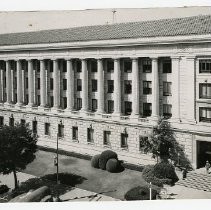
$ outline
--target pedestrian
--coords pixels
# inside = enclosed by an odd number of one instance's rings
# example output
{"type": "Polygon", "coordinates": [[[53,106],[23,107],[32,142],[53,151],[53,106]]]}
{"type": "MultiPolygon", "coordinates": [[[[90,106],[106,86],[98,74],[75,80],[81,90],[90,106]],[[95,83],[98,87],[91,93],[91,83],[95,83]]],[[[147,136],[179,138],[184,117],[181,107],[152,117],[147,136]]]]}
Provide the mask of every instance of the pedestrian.
{"type": "Polygon", "coordinates": [[[183,170],[182,174],[183,176],[183,180],[187,178],[187,175],[188,171],[186,166],[183,170]]]}
{"type": "Polygon", "coordinates": [[[207,159],[205,166],[206,170],[206,174],[209,174],[210,164],[208,160],[207,159]]]}

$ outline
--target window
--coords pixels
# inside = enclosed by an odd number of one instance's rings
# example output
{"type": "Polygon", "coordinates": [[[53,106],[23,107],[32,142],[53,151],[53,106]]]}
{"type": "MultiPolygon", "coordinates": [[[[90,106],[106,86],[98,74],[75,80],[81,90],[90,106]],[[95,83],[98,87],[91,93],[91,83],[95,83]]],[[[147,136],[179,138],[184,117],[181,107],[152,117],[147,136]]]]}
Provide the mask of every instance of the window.
{"type": "Polygon", "coordinates": [[[78,140],[78,127],[72,127],[72,139],[74,140],[78,140]]]}
{"type": "Polygon", "coordinates": [[[108,92],[109,93],[113,93],[114,91],[114,81],[113,80],[109,80],[107,81],[108,87],[107,93],[108,92]]]}
{"type": "Polygon", "coordinates": [[[61,64],[62,63],[63,72],[67,72],[67,65],[66,60],[62,60],[61,64]]]}
{"type": "Polygon", "coordinates": [[[170,118],[172,115],[172,105],[168,104],[163,104],[163,116],[166,118],[170,118]]]}
{"type": "Polygon", "coordinates": [[[76,100],[77,104],[75,105],[77,105],[76,109],[79,110],[82,108],[82,99],[81,98],[77,98],[77,102],[76,100]]]}
{"type": "Polygon", "coordinates": [[[146,117],[151,116],[152,110],[152,104],[150,103],[143,103],[143,116],[146,117]]]}
{"type": "Polygon", "coordinates": [[[206,122],[211,123],[211,108],[201,107],[199,109],[199,121],[202,122],[206,122]]]}
{"type": "Polygon", "coordinates": [[[82,83],[81,79],[77,79],[77,91],[82,91],[82,83]]]}
{"type": "Polygon", "coordinates": [[[15,93],[15,99],[14,99],[16,103],[17,101],[17,93],[15,93]]]}
{"type": "Polygon", "coordinates": [[[148,94],[152,94],[152,85],[151,81],[143,81],[143,94],[148,95],[148,94]]]}
{"type": "Polygon", "coordinates": [[[50,90],[53,90],[53,84],[54,86],[53,82],[53,78],[50,78],[50,90]]]}
{"type": "Polygon", "coordinates": [[[40,78],[37,78],[37,89],[40,90],[40,78]]]}
{"type": "Polygon", "coordinates": [[[2,116],[0,116],[0,126],[3,126],[4,124],[4,117],[2,116]]]}
{"type": "Polygon", "coordinates": [[[204,60],[199,60],[199,73],[211,73],[211,59],[202,59],[204,60]]]}
{"type": "Polygon", "coordinates": [[[107,61],[107,72],[113,72],[114,70],[114,61],[110,59],[108,60],[107,61]]]}
{"type": "Polygon", "coordinates": [[[40,106],[40,95],[37,95],[37,105],[40,106]]]}
{"type": "Polygon", "coordinates": [[[63,109],[66,109],[67,107],[67,97],[63,97],[63,109]]]}
{"type": "Polygon", "coordinates": [[[87,142],[92,143],[94,143],[94,138],[93,137],[94,133],[94,129],[90,128],[88,128],[87,131],[87,142]]]}
{"type": "Polygon", "coordinates": [[[52,96],[50,96],[50,106],[53,107],[54,105],[54,97],[52,96]]]}
{"type": "Polygon", "coordinates": [[[78,73],[82,71],[81,62],[80,60],[76,60],[76,70],[78,73]]]}
{"type": "Polygon", "coordinates": [[[17,77],[14,77],[14,89],[17,89],[17,77]]]}
{"type": "Polygon", "coordinates": [[[63,138],[64,136],[64,125],[60,124],[58,124],[58,137],[63,138]]]}
{"type": "Polygon", "coordinates": [[[67,79],[63,79],[63,90],[67,90],[67,79]]]}
{"type": "Polygon", "coordinates": [[[131,94],[132,92],[132,81],[130,80],[125,80],[124,83],[124,90],[125,94],[131,94]]]}
{"type": "Polygon", "coordinates": [[[171,60],[164,60],[162,63],[163,69],[163,73],[171,73],[172,71],[172,69],[171,60]]]}
{"type": "Polygon", "coordinates": [[[172,95],[171,90],[172,83],[170,82],[163,82],[163,96],[171,96],[172,95]]]}
{"type": "Polygon", "coordinates": [[[25,103],[28,104],[29,102],[29,96],[30,95],[26,94],[26,99],[25,103]]]}
{"type": "Polygon", "coordinates": [[[97,92],[97,80],[93,79],[92,80],[92,92],[97,92]]]}
{"type": "Polygon", "coordinates": [[[144,150],[146,142],[148,139],[149,138],[145,136],[141,136],[139,139],[139,151],[142,153],[146,154],[145,150],[144,150]]]}
{"type": "Polygon", "coordinates": [[[14,126],[14,119],[15,118],[11,117],[9,119],[9,126],[14,126]]]}
{"type": "Polygon", "coordinates": [[[126,73],[131,73],[132,71],[132,61],[130,60],[125,60],[123,61],[124,71],[126,73]]]}
{"type": "Polygon", "coordinates": [[[103,136],[103,145],[110,146],[110,136],[111,132],[109,131],[104,131],[103,136]]]}
{"type": "Polygon", "coordinates": [[[108,113],[113,113],[114,111],[114,101],[112,100],[108,100],[108,113]]]}
{"type": "Polygon", "coordinates": [[[124,133],[122,133],[121,136],[121,148],[128,148],[127,140],[128,138],[128,134],[124,133]]]}
{"type": "Polygon", "coordinates": [[[35,120],[33,121],[32,122],[32,132],[35,134],[37,134],[37,121],[35,120]]]}
{"type": "Polygon", "coordinates": [[[152,71],[152,63],[150,59],[147,59],[143,60],[143,72],[146,73],[151,73],[152,71]]]}
{"type": "Polygon", "coordinates": [[[199,86],[199,97],[202,98],[207,99],[211,99],[211,83],[200,83],[199,86]]]}
{"type": "Polygon", "coordinates": [[[50,123],[45,123],[45,135],[51,136],[50,135],[50,123]]]}
{"type": "Polygon", "coordinates": [[[21,125],[24,126],[26,122],[25,119],[21,119],[20,122],[21,125]]]}
{"type": "Polygon", "coordinates": [[[26,89],[28,89],[28,77],[26,77],[26,89]]]}
{"type": "Polygon", "coordinates": [[[92,99],[92,110],[93,112],[97,111],[98,104],[97,103],[97,99],[92,99]]]}
{"type": "Polygon", "coordinates": [[[53,62],[54,61],[50,60],[50,72],[53,72],[53,62]]]}
{"type": "Polygon", "coordinates": [[[91,63],[90,62],[91,67],[91,72],[97,72],[97,64],[96,60],[92,60],[90,61],[91,63]]]}
{"type": "Polygon", "coordinates": [[[132,102],[128,101],[125,101],[125,115],[130,115],[132,111],[132,102]]]}

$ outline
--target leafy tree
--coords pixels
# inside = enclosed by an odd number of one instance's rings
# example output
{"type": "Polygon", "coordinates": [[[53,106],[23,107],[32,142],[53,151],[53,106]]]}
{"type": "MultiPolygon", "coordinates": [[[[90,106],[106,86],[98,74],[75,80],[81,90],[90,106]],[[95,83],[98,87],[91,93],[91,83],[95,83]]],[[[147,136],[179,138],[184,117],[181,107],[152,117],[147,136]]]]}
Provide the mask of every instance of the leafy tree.
{"type": "Polygon", "coordinates": [[[175,140],[174,133],[171,127],[169,122],[164,119],[159,119],[158,123],[153,129],[152,134],[149,138],[145,138],[142,142],[141,146],[146,153],[152,153],[152,157],[157,159],[157,163],[160,160],[166,160],[170,159],[176,165],[180,164],[184,167],[191,167],[191,165],[188,159],[185,154],[183,149],[179,143],[175,140]]]}
{"type": "Polygon", "coordinates": [[[9,174],[13,172],[14,176],[15,186],[16,189],[18,186],[18,182],[16,173],[17,171],[25,169],[27,165],[35,159],[35,153],[37,149],[37,135],[34,135],[30,129],[28,124],[24,125],[19,123],[14,126],[9,126],[5,125],[1,127],[0,128],[0,173],[5,174],[9,174]]]}

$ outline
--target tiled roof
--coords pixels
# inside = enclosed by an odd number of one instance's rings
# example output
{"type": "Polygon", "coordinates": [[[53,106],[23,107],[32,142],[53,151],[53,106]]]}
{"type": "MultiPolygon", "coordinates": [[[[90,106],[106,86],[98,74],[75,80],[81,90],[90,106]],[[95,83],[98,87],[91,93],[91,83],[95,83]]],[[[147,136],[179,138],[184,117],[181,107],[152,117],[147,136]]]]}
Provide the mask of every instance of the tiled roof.
{"type": "Polygon", "coordinates": [[[174,36],[185,35],[194,35],[211,34],[211,15],[204,15],[202,16],[196,16],[183,18],[167,19],[151,21],[136,22],[124,23],[109,25],[103,25],[91,26],[79,27],[64,29],[51,30],[47,30],[32,32],[15,33],[7,34],[0,34],[0,46],[7,45],[29,44],[48,43],[54,43],[69,42],[80,41],[103,40],[133,38],[156,37],[174,36]]]}

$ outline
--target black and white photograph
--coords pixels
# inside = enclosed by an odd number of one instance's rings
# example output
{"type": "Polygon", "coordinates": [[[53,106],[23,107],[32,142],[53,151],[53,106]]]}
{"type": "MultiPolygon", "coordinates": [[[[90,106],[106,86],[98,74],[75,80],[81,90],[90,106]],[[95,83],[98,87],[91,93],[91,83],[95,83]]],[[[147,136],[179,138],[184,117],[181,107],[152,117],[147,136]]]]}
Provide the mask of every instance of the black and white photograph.
{"type": "Polygon", "coordinates": [[[150,209],[148,205],[169,204],[168,210],[181,201],[198,202],[210,205],[211,193],[211,1],[134,1],[91,1],[45,0],[31,1],[21,0],[13,1],[0,2],[0,208],[5,209],[10,205],[14,208],[20,203],[30,203],[31,207],[39,203],[49,208],[55,204],[61,207],[63,203],[70,209],[73,203],[82,204],[84,209],[91,203],[96,203],[102,206],[111,204],[123,206],[135,203],[142,209],[150,209]]]}

